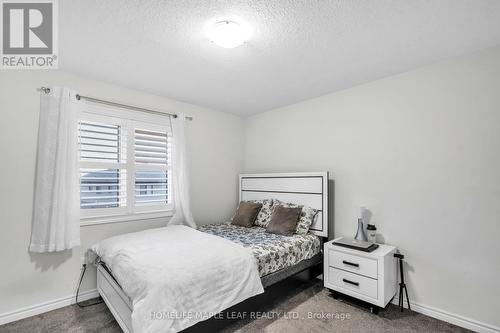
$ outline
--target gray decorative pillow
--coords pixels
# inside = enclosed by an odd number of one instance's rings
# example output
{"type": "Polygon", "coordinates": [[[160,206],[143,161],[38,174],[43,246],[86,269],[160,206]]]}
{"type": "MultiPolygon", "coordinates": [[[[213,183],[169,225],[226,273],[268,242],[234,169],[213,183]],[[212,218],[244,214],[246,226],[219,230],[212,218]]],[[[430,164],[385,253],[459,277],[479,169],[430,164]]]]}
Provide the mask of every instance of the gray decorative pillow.
{"type": "Polygon", "coordinates": [[[249,202],[241,202],[239,205],[237,210],[232,220],[232,224],[246,227],[250,227],[253,225],[258,213],[262,206],[263,205],[259,203],[249,202]]]}
{"type": "Polygon", "coordinates": [[[266,232],[284,235],[289,236],[293,235],[296,229],[299,218],[301,211],[300,207],[291,208],[293,207],[276,206],[273,210],[272,216],[270,222],[266,228],[266,232]]]}
{"type": "Polygon", "coordinates": [[[256,219],[254,224],[261,227],[266,228],[268,225],[270,221],[272,213],[273,200],[271,199],[266,199],[262,200],[252,200],[252,202],[258,203],[262,204],[262,207],[259,212],[256,219]]]}
{"type": "Polygon", "coordinates": [[[273,207],[277,206],[281,206],[293,208],[302,208],[299,221],[297,225],[296,232],[294,233],[301,235],[305,235],[308,233],[309,229],[313,222],[318,210],[310,207],[309,206],[299,205],[291,203],[285,203],[275,199],[273,201],[273,207]]]}

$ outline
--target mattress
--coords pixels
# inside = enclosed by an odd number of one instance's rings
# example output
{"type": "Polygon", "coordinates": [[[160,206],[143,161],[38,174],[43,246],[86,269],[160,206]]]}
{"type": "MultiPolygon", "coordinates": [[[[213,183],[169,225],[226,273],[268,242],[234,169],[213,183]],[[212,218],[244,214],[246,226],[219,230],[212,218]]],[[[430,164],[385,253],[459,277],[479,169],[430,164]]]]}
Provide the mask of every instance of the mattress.
{"type": "Polygon", "coordinates": [[[303,260],[311,258],[320,252],[321,245],[320,238],[312,234],[287,236],[269,233],[265,232],[265,228],[255,226],[250,228],[238,226],[226,223],[220,224],[208,224],[199,226],[198,230],[230,240],[250,249],[256,259],[260,276],[262,277],[282,269],[296,265],[303,260]]]}

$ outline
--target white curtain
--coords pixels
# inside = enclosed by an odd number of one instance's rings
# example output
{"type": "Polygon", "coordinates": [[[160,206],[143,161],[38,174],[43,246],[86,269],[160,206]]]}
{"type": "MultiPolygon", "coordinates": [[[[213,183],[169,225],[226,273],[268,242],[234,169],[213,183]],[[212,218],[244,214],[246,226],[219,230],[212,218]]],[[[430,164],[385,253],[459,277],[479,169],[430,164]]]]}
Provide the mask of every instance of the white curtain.
{"type": "Polygon", "coordinates": [[[29,250],[33,252],[42,252],[61,251],[80,245],[79,206],[78,141],[77,137],[78,123],[78,115],[83,102],[77,100],[75,92],[67,88],[50,87],[50,93],[41,92],[36,176],[31,241],[29,250]]]}
{"type": "Polygon", "coordinates": [[[183,224],[196,229],[196,224],[193,218],[191,211],[188,168],[186,152],[186,143],[185,132],[186,122],[185,115],[180,112],[176,118],[171,117],[172,135],[172,174],[173,198],[175,211],[174,215],[170,220],[168,224],[183,224]]]}

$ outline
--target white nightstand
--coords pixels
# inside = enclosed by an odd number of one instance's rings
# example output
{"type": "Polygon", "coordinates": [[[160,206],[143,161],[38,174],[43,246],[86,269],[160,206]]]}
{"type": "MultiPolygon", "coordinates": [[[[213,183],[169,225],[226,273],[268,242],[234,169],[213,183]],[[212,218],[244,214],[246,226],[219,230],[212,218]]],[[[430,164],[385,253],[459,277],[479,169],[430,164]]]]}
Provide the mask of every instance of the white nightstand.
{"type": "Polygon", "coordinates": [[[378,307],[385,307],[396,293],[397,285],[397,259],[393,256],[397,248],[388,245],[380,244],[378,248],[372,252],[365,252],[333,245],[331,241],[324,244],[324,286],[329,289],[334,293],[337,292],[354,297],[374,305],[372,312],[378,312],[378,307]]]}

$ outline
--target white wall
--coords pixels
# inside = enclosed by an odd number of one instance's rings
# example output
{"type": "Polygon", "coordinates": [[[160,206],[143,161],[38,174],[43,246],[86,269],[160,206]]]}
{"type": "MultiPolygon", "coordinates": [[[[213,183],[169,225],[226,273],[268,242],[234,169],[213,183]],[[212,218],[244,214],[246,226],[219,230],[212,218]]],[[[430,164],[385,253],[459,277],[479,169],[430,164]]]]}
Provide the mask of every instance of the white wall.
{"type": "Polygon", "coordinates": [[[500,47],[474,55],[455,59],[254,116],[246,120],[245,170],[254,172],[303,171],[329,170],[335,182],[335,236],[353,236],[360,205],[365,205],[374,212],[374,221],[387,243],[396,245],[407,256],[410,297],[413,301],[488,324],[500,327],[500,306],[498,300],[500,292],[500,155],[500,47]]]}
{"type": "MultiPolygon", "coordinates": [[[[163,221],[117,223],[82,228],[82,247],[56,254],[30,254],[27,250],[30,234],[39,100],[36,88],[43,85],[69,86],[89,95],[171,111],[181,110],[196,117],[188,126],[194,215],[198,222],[215,222],[228,217],[236,204],[237,192],[237,175],[243,168],[242,144],[246,146],[244,160],[245,171],[296,171],[329,170],[335,182],[335,236],[353,236],[359,205],[367,205],[374,213],[374,220],[387,243],[397,245],[408,257],[410,297],[416,302],[499,327],[500,263],[500,110],[500,47],[472,56],[459,58],[251,117],[244,121],[238,117],[100,82],[89,80],[62,71],[0,71],[0,78],[0,251],[2,262],[0,278],[0,314],[73,294],[78,276],[82,251],[94,242],[112,235],[163,225],[163,221]]],[[[91,269],[82,290],[95,288],[94,273],[91,269]]]]}
{"type": "MultiPolygon", "coordinates": [[[[182,111],[194,117],[194,122],[189,122],[187,132],[190,161],[191,189],[194,218],[200,223],[215,222],[228,218],[237,203],[237,177],[242,168],[243,160],[243,121],[239,117],[100,82],[89,80],[61,71],[0,71],[0,226],[0,251],[2,266],[0,276],[0,315],[25,307],[31,306],[73,294],[81,266],[80,259],[84,250],[99,240],[116,234],[134,231],[146,228],[163,226],[166,221],[145,221],[81,227],[82,246],[69,251],[53,254],[31,254],[27,251],[30,237],[38,123],[39,98],[38,87],[55,85],[71,87],[84,94],[167,111],[182,111]]],[[[82,290],[95,289],[95,272],[91,269],[88,273],[82,290]]]]}

